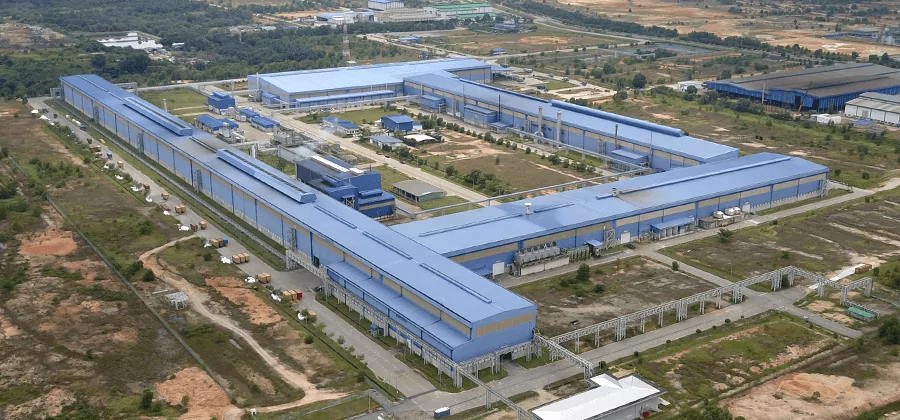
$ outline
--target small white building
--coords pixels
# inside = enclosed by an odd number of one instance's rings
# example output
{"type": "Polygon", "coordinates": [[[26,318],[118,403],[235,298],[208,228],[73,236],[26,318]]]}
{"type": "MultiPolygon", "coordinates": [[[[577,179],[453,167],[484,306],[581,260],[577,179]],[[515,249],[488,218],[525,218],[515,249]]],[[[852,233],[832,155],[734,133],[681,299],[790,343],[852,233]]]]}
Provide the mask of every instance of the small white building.
{"type": "Polygon", "coordinates": [[[405,139],[413,141],[417,145],[437,142],[436,138],[423,134],[412,134],[410,135],[404,136],[404,140],[405,139]]]}
{"type": "Polygon", "coordinates": [[[844,115],[851,117],[865,119],[887,124],[900,125],[900,95],[892,95],[868,92],[862,94],[857,98],[849,101],[845,104],[844,115]]]}
{"type": "Polygon", "coordinates": [[[535,408],[531,411],[543,420],[629,420],[646,418],[659,408],[660,396],[667,392],[634,373],[618,379],[608,374],[603,374],[590,379],[595,386],[588,390],[570,397],[535,408]]]}
{"type": "Polygon", "coordinates": [[[703,81],[691,80],[689,81],[681,81],[677,83],[677,89],[682,92],[686,92],[689,86],[694,86],[700,92],[703,88],[703,81]]]}
{"type": "Polygon", "coordinates": [[[822,114],[815,114],[812,116],[816,122],[822,124],[826,124],[832,123],[836,125],[841,123],[842,119],[840,115],[822,114]]]}

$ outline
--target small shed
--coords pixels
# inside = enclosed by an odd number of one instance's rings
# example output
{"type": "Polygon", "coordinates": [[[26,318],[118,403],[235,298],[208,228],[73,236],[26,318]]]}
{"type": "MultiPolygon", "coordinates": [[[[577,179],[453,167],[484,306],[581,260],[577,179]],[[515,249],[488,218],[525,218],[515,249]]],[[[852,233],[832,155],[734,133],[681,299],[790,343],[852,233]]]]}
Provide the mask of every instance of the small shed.
{"type": "Polygon", "coordinates": [[[382,126],[386,129],[390,131],[399,131],[408,132],[413,130],[414,123],[415,121],[411,118],[405,115],[392,115],[390,116],[384,116],[381,118],[382,126]]]}
{"type": "Polygon", "coordinates": [[[877,315],[871,312],[852,306],[848,308],[848,314],[850,317],[858,319],[866,322],[870,322],[876,319],[877,315]]]}
{"type": "Polygon", "coordinates": [[[412,142],[417,146],[421,144],[425,144],[437,142],[438,140],[428,135],[422,134],[414,134],[408,135],[403,137],[403,138],[412,142]]]}
{"type": "Polygon", "coordinates": [[[447,195],[445,191],[435,186],[419,180],[405,180],[393,184],[393,192],[402,198],[417,203],[441,198],[447,195]]]}
{"type": "Polygon", "coordinates": [[[380,136],[373,136],[369,138],[370,143],[380,148],[384,148],[386,146],[393,150],[404,143],[400,140],[391,136],[378,135],[380,136]]]}
{"type": "Polygon", "coordinates": [[[495,47],[490,50],[490,55],[499,55],[506,54],[506,52],[505,48],[499,47],[495,47]]]}

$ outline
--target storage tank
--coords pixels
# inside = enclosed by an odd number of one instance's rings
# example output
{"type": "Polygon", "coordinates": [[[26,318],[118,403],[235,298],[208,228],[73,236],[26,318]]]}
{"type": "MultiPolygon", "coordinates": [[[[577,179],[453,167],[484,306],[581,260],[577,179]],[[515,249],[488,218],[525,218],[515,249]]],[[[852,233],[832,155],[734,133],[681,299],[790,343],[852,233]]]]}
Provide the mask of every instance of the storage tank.
{"type": "Polygon", "coordinates": [[[714,211],[713,217],[717,219],[723,219],[725,215],[722,211],[716,211],[715,213],[714,211]]]}
{"type": "Polygon", "coordinates": [[[729,208],[725,209],[724,214],[728,216],[734,216],[735,214],[733,206],[732,208],[729,208]]]}

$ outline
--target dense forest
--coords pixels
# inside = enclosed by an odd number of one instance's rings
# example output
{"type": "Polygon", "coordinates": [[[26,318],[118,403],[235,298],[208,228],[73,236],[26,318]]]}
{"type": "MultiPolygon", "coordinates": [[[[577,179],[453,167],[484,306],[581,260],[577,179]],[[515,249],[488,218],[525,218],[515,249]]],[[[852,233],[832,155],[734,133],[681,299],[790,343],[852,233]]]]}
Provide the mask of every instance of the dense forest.
{"type": "MultiPolygon", "coordinates": [[[[144,85],[170,84],[174,80],[212,80],[245,76],[252,73],[342,66],[341,45],[341,31],[327,27],[296,29],[291,28],[244,34],[240,37],[229,32],[227,27],[252,23],[252,11],[261,7],[226,9],[210,6],[204,2],[184,0],[46,0],[21,1],[13,0],[0,3],[0,15],[7,15],[20,22],[46,26],[72,35],[78,42],[65,48],[30,51],[24,54],[0,55],[0,95],[4,98],[45,95],[61,75],[93,72],[116,82],[134,81],[144,85]],[[186,44],[175,63],[161,60],[150,60],[144,53],[126,48],[108,48],[88,39],[87,34],[99,32],[119,32],[136,30],[159,36],[164,46],[178,41],[186,44]]],[[[409,51],[354,37],[351,43],[351,55],[358,60],[378,62],[409,51]]],[[[358,34],[391,31],[415,31],[453,29],[455,21],[425,23],[365,24],[351,25],[351,33],[358,34]]]]}

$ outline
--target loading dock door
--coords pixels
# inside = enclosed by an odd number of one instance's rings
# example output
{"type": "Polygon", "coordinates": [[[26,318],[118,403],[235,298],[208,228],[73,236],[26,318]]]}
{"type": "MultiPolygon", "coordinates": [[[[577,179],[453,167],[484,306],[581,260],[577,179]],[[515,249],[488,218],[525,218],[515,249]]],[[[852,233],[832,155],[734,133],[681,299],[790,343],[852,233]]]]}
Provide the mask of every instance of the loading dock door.
{"type": "Polygon", "coordinates": [[[630,232],[628,231],[624,231],[620,236],[620,244],[630,243],[631,239],[630,232]]]}

